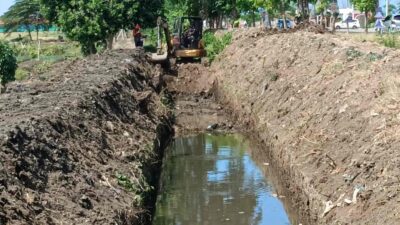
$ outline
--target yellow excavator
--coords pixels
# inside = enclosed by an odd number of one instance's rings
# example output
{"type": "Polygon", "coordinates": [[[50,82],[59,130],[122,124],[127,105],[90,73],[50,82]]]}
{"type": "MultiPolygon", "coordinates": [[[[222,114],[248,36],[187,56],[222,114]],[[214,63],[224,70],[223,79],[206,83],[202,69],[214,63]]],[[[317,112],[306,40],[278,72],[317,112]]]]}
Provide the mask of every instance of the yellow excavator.
{"type": "Polygon", "coordinates": [[[177,59],[190,59],[201,58],[206,56],[205,44],[202,38],[203,32],[203,20],[199,17],[180,17],[175,20],[173,27],[173,33],[170,32],[168,24],[166,20],[160,17],[159,17],[157,21],[158,36],[157,45],[157,52],[151,55],[151,60],[156,63],[162,63],[174,58],[177,59]],[[164,32],[166,47],[163,41],[163,33],[164,32]]]}

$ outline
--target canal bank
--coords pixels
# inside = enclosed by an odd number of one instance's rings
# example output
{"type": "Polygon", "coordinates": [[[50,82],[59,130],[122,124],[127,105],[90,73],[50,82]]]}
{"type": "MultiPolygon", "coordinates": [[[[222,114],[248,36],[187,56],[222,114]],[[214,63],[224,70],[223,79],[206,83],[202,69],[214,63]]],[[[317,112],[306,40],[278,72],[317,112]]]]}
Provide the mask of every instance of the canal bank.
{"type": "Polygon", "coordinates": [[[0,225],[31,224],[150,224],[155,202],[156,190],[163,152],[173,134],[173,116],[163,100],[165,96],[161,92],[160,71],[146,61],[144,53],[136,50],[119,50],[59,64],[50,72],[43,75],[47,79],[33,78],[28,81],[10,83],[6,93],[0,95],[0,225]]]}
{"type": "Polygon", "coordinates": [[[311,218],[312,224],[397,225],[400,219],[399,168],[400,155],[398,150],[400,143],[398,132],[400,128],[399,111],[399,63],[396,59],[400,55],[399,51],[378,46],[374,44],[357,42],[336,36],[317,34],[303,31],[270,35],[255,29],[244,32],[235,32],[234,40],[214,62],[209,71],[210,76],[215,76],[218,101],[232,113],[232,117],[251,131],[254,137],[260,141],[266,150],[262,154],[268,154],[278,166],[283,175],[282,180],[286,181],[286,187],[291,192],[292,200],[304,217],[311,218]]]}

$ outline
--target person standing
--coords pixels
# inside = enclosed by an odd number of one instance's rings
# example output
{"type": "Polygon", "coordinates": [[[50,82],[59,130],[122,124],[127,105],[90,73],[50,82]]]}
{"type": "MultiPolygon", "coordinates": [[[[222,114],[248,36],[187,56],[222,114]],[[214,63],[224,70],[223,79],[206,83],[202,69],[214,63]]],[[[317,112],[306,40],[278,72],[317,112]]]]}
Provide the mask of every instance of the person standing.
{"type": "Polygon", "coordinates": [[[136,48],[137,47],[143,47],[143,43],[142,39],[141,28],[139,24],[137,24],[134,29],[133,31],[133,35],[136,48]]]}

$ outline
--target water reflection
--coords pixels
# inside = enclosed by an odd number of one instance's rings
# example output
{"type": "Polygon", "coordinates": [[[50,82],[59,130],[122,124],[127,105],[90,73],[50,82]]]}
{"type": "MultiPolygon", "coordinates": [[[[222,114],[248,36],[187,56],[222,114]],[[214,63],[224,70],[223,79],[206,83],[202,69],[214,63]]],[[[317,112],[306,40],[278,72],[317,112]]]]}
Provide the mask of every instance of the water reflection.
{"type": "Polygon", "coordinates": [[[214,135],[203,134],[193,137],[177,138],[167,153],[161,180],[161,189],[157,200],[156,213],[153,225],[217,225],[222,224],[239,225],[285,225],[290,224],[288,217],[281,202],[272,195],[273,191],[260,170],[246,152],[247,144],[241,136],[235,135],[214,135]]]}

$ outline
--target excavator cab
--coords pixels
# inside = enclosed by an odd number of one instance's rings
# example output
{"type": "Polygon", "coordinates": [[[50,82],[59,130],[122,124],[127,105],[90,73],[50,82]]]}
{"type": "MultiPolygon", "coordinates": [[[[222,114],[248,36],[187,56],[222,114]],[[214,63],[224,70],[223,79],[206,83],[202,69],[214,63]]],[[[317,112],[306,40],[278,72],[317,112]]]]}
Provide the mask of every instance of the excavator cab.
{"type": "Polygon", "coordinates": [[[181,17],[176,19],[174,24],[172,36],[172,42],[174,49],[174,56],[177,58],[200,58],[206,56],[206,52],[204,48],[204,43],[202,39],[203,31],[203,20],[199,17],[181,17]]]}
{"type": "Polygon", "coordinates": [[[157,53],[152,54],[151,60],[156,63],[161,63],[167,61],[172,58],[182,58],[180,59],[189,58],[201,58],[206,56],[204,41],[202,40],[203,30],[203,22],[201,17],[180,17],[176,19],[174,23],[172,32],[170,32],[168,24],[165,19],[159,17],[157,22],[158,28],[158,32],[157,53]],[[166,41],[166,46],[164,45],[162,40],[164,35],[166,41]],[[163,31],[165,35],[162,34],[163,31]]]}

